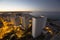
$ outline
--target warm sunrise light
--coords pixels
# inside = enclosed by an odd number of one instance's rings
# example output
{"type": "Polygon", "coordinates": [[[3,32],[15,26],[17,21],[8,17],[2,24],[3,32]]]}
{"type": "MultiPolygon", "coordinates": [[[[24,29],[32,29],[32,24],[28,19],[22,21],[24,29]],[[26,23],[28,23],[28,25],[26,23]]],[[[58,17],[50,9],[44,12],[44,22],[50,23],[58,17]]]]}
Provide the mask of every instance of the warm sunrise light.
{"type": "Polygon", "coordinates": [[[3,9],[4,8],[0,9],[0,11],[38,11],[38,8],[37,10],[33,9],[29,9],[19,8],[21,9],[17,8],[5,8],[3,9]]]}

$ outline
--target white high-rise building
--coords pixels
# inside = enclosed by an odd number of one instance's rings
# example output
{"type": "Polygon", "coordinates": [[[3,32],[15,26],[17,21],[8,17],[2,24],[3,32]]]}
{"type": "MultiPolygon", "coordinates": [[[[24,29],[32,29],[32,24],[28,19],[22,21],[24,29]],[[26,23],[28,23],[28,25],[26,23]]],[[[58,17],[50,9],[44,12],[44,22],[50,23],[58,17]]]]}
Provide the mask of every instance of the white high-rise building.
{"type": "Polygon", "coordinates": [[[36,17],[32,18],[32,34],[33,38],[38,37],[41,33],[46,24],[47,18],[47,17],[42,16],[40,17],[36,17]]]}

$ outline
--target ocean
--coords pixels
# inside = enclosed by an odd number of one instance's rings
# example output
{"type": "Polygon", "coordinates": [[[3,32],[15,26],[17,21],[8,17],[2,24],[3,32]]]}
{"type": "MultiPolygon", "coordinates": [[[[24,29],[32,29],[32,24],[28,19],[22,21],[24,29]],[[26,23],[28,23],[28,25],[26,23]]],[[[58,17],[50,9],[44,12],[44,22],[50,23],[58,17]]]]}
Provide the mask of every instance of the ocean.
{"type": "Polygon", "coordinates": [[[34,12],[30,13],[30,15],[35,16],[45,16],[50,19],[60,20],[60,12],[34,12]]]}

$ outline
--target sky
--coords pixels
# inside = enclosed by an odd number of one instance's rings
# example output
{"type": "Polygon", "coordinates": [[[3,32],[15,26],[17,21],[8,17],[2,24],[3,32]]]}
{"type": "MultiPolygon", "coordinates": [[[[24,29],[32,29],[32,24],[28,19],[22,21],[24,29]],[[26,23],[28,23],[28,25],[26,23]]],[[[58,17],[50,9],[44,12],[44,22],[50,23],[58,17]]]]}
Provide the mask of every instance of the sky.
{"type": "Polygon", "coordinates": [[[60,12],[60,0],[0,0],[0,11],[55,11],[60,12]]]}

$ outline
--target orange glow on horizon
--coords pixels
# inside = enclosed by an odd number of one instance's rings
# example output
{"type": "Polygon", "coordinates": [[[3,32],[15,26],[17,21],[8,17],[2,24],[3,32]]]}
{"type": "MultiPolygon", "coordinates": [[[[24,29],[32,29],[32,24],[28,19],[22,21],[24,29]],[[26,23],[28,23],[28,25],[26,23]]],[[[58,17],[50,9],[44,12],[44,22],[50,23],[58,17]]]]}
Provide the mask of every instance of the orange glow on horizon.
{"type": "Polygon", "coordinates": [[[23,8],[1,8],[0,11],[41,11],[38,9],[33,9],[27,8],[29,9],[23,8]]]}

